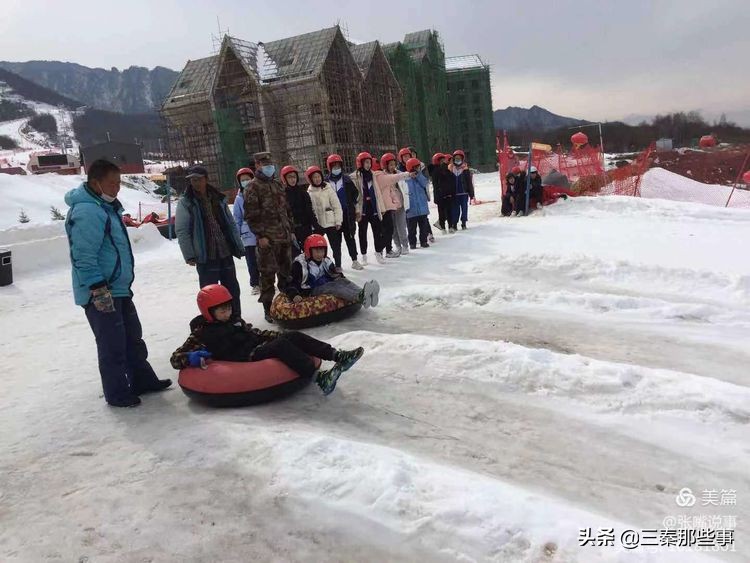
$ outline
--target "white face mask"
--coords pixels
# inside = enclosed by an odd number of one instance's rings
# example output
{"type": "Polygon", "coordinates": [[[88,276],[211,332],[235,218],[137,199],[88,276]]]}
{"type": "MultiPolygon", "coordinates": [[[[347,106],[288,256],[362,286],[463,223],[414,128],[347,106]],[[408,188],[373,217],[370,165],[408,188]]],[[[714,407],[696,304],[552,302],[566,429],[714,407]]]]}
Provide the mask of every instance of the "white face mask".
{"type": "Polygon", "coordinates": [[[104,193],[102,193],[100,197],[106,202],[109,203],[113,203],[116,199],[116,197],[115,196],[111,196],[104,193]]]}
{"type": "Polygon", "coordinates": [[[333,167],[331,171],[334,176],[338,176],[341,174],[342,170],[340,167],[333,167]]]}
{"type": "Polygon", "coordinates": [[[241,180],[241,182],[240,183],[242,188],[246,188],[251,182],[251,180],[241,180]]]}

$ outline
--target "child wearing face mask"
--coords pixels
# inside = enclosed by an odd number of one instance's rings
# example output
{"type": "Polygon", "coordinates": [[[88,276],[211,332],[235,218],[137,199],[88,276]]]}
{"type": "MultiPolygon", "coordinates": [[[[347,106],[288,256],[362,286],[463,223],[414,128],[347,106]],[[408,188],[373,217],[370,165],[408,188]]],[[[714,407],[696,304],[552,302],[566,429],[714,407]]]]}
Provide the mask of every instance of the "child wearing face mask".
{"type": "Polygon", "coordinates": [[[240,168],[236,174],[236,179],[239,190],[235,199],[233,206],[233,216],[241,236],[245,249],[245,256],[249,274],[252,294],[256,295],[260,293],[259,284],[259,272],[257,264],[256,251],[257,238],[248,225],[244,218],[244,199],[243,192],[253,179],[254,175],[250,168],[240,168]]]}
{"type": "MultiPolygon", "coordinates": [[[[361,205],[359,201],[360,196],[357,187],[349,176],[343,173],[343,158],[337,154],[332,154],[327,157],[326,164],[328,171],[327,182],[336,193],[338,197],[342,211],[342,226],[341,231],[352,262],[352,268],[356,270],[362,270],[363,268],[358,259],[355,237],[357,223],[361,217],[361,205]]],[[[334,249],[334,253],[340,256],[340,250],[334,249]]],[[[340,257],[336,262],[340,266],[340,257]]]]}
{"type": "Polygon", "coordinates": [[[450,227],[453,233],[457,230],[459,217],[461,221],[461,229],[466,231],[468,218],[468,208],[469,200],[474,201],[474,190],[472,174],[465,160],[465,153],[461,149],[454,151],[452,161],[448,168],[454,176],[455,186],[454,197],[451,216],[450,227]]]}

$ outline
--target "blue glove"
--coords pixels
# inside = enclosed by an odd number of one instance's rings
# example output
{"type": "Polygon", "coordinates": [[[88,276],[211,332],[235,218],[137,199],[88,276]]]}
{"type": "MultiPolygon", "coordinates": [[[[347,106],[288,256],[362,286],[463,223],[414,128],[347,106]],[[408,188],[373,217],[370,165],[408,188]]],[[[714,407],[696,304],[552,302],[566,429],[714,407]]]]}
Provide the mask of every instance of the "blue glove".
{"type": "Polygon", "coordinates": [[[211,353],[205,350],[199,350],[197,351],[190,352],[187,354],[189,365],[192,367],[198,367],[205,368],[206,361],[212,357],[211,353]]]}

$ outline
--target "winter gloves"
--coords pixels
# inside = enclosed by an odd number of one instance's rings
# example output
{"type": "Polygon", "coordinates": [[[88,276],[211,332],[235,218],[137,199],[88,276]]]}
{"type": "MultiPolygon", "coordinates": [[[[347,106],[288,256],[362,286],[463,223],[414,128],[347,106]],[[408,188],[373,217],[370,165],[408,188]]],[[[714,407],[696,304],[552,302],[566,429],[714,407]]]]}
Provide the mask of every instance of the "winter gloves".
{"type": "Polygon", "coordinates": [[[211,359],[212,355],[211,353],[205,350],[197,350],[197,351],[188,352],[187,356],[190,367],[199,367],[202,369],[207,369],[207,360],[211,359]]]}
{"type": "Polygon", "coordinates": [[[114,301],[109,289],[105,286],[94,289],[91,292],[91,302],[97,310],[102,313],[111,313],[115,312],[114,301]]]}

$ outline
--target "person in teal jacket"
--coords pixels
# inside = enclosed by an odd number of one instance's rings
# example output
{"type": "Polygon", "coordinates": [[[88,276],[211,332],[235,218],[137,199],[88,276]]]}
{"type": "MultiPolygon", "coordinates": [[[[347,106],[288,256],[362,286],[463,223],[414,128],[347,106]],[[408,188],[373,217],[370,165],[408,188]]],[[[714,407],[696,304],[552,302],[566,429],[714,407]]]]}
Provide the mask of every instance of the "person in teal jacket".
{"type": "Polygon", "coordinates": [[[159,380],[147,359],[148,351],[142,336],[142,329],[133,300],[134,258],[122,216],[123,209],[116,197],[120,188],[120,169],[114,164],[105,160],[97,160],[90,165],[86,182],[66,194],[65,201],[69,208],[65,223],[70,250],[73,290],[75,303],[83,308],[96,340],[99,368],[105,399],[111,406],[132,407],[140,404],[140,395],[165,389],[173,383],[169,379],[159,380]]]}

